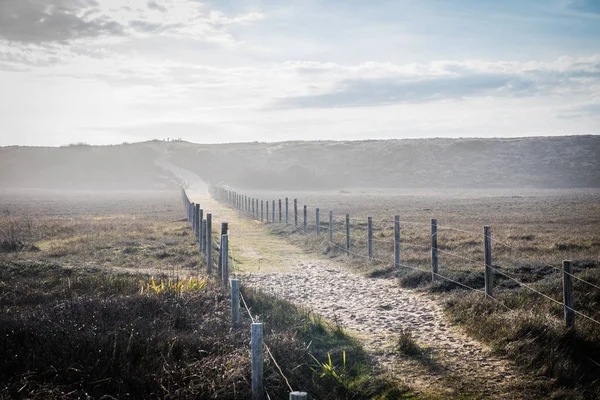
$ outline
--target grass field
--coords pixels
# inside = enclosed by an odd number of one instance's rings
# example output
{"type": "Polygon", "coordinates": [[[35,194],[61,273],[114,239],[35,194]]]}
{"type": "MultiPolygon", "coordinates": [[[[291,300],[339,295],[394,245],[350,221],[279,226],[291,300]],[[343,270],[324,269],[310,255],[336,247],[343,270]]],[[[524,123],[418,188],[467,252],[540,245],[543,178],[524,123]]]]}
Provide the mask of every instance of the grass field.
{"type": "MultiPolygon", "coordinates": [[[[86,192],[6,191],[0,197],[0,207],[6,211],[0,222],[0,359],[0,398],[101,398],[104,394],[120,398],[250,398],[249,329],[230,330],[228,294],[222,290],[220,283],[202,273],[201,262],[177,192],[86,192]],[[167,289],[153,289],[152,276],[157,284],[165,281],[167,289]],[[182,283],[181,288],[169,288],[168,283],[182,283]]],[[[244,295],[251,309],[266,325],[265,339],[293,388],[308,391],[314,398],[391,399],[413,398],[409,391],[377,370],[359,342],[335,326],[306,311],[262,294],[245,291],[244,295]],[[327,368],[328,353],[332,355],[335,377],[327,368]],[[347,362],[343,369],[342,355],[345,351],[347,362]]],[[[287,398],[288,387],[274,365],[267,359],[265,366],[265,385],[272,399],[287,398]]],[[[249,326],[250,318],[243,314],[242,326],[249,326]]]]}
{"type": "Polygon", "coordinates": [[[246,193],[253,197],[268,200],[288,197],[292,213],[292,199],[298,198],[299,214],[299,227],[272,224],[273,234],[286,236],[314,252],[340,260],[368,275],[375,277],[393,273],[393,215],[400,215],[401,224],[401,263],[413,268],[400,267],[398,277],[399,285],[428,291],[442,295],[451,316],[477,338],[492,345],[497,352],[508,355],[524,368],[553,379],[556,398],[597,398],[600,394],[600,322],[600,276],[600,190],[502,190],[482,191],[474,190],[404,191],[346,190],[335,192],[246,193]],[[576,330],[564,328],[562,300],[562,260],[573,260],[576,279],[574,283],[575,310],[596,321],[576,315],[576,330]],[[491,225],[495,282],[495,300],[485,299],[482,293],[464,287],[482,290],[484,286],[483,261],[483,225],[491,225]],[[444,277],[431,282],[430,218],[436,218],[438,222],[439,274],[444,277]],[[367,260],[367,216],[374,220],[374,260],[367,260]],[[351,216],[351,257],[345,256],[345,213],[351,216]],[[328,210],[334,213],[334,244],[328,243],[328,210]],[[302,206],[308,204],[308,235],[302,232],[302,206]],[[320,208],[321,236],[316,235],[315,210],[320,208]]]}

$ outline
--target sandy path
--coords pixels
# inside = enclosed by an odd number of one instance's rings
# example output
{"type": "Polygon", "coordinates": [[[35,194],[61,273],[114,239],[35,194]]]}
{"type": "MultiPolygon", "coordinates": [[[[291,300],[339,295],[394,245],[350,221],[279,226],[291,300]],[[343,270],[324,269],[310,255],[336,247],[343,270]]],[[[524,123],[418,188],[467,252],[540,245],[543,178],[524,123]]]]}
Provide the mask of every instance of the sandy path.
{"type": "MultiPolygon", "coordinates": [[[[213,213],[214,225],[226,220],[229,224],[233,255],[237,262],[237,273],[244,285],[254,287],[315,311],[330,320],[335,321],[345,329],[359,335],[379,364],[417,392],[442,398],[464,398],[517,399],[526,398],[518,389],[524,385],[524,378],[514,373],[512,365],[508,361],[492,356],[484,345],[471,339],[448,321],[440,306],[433,298],[417,292],[400,288],[394,279],[368,278],[350,272],[342,265],[315,257],[282,238],[271,235],[265,227],[207,196],[201,185],[191,185],[188,191],[191,200],[213,213]],[[417,357],[398,356],[392,347],[401,329],[409,329],[424,353],[417,357]]],[[[186,170],[185,178],[189,183],[198,178],[186,170]]]]}
{"type": "Polygon", "coordinates": [[[522,398],[515,391],[522,382],[522,378],[512,373],[512,367],[508,361],[491,356],[485,346],[471,339],[450,323],[436,302],[423,294],[399,288],[394,279],[368,278],[349,272],[342,267],[329,262],[315,260],[299,262],[290,273],[245,274],[240,276],[243,284],[255,287],[313,310],[346,329],[358,333],[379,363],[410,386],[422,393],[446,396],[470,394],[477,398],[522,398]],[[394,341],[401,329],[410,329],[420,347],[424,349],[424,355],[419,357],[398,357],[393,350],[394,341]]]}

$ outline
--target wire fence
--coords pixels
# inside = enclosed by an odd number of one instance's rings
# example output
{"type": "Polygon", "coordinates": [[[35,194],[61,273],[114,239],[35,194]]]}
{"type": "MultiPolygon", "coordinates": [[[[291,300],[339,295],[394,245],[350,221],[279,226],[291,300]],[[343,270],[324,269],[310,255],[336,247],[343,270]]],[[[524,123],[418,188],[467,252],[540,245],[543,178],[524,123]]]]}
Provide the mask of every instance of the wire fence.
{"type": "MultiPolygon", "coordinates": [[[[436,239],[435,245],[431,244],[414,243],[419,237],[412,237],[410,242],[405,239],[397,240],[392,237],[375,237],[374,233],[385,234],[395,228],[392,219],[380,218],[370,224],[372,234],[369,239],[367,216],[359,217],[346,215],[334,214],[330,224],[330,212],[335,207],[352,209],[343,203],[309,204],[300,204],[295,198],[293,203],[288,200],[286,214],[284,204],[279,208],[279,200],[275,201],[277,208],[276,219],[268,214],[268,224],[282,223],[292,227],[294,232],[305,235],[314,235],[319,231],[325,238],[329,237],[334,240],[325,240],[328,244],[350,256],[392,266],[396,271],[399,267],[430,274],[432,280],[444,280],[469,290],[485,294],[509,310],[512,309],[493,296],[487,286],[487,277],[485,290],[466,284],[437,270],[437,259],[441,254],[471,266],[477,264],[482,265],[485,274],[493,272],[529,291],[564,308],[593,323],[600,325],[600,322],[563,301],[559,301],[545,294],[518,278],[502,270],[496,264],[486,264],[484,260],[455,252],[463,245],[437,243],[438,238],[443,238],[443,231],[456,232],[470,237],[491,240],[491,236],[482,235],[482,233],[443,224],[436,225],[436,232],[421,231],[419,238],[431,240],[436,239]],[[392,246],[405,252],[409,249],[418,252],[428,252],[429,260],[432,264],[432,269],[427,269],[421,266],[410,265],[398,261],[400,257],[395,255],[393,260],[386,260],[380,257],[390,249],[380,246],[392,246]],[[336,242],[345,239],[345,246],[336,242]],[[375,244],[379,245],[379,250],[375,250],[375,244]],[[364,246],[370,250],[367,255],[364,246]],[[434,256],[436,261],[435,268],[433,261],[434,256]],[[279,220],[279,212],[283,213],[279,220]],[[317,222],[317,208],[319,217],[317,222]],[[377,251],[378,256],[374,256],[377,251]]],[[[258,205],[259,201],[224,188],[215,188],[216,197],[250,217],[261,220],[257,206],[254,212],[244,204],[250,204],[249,200],[238,201],[238,199],[249,199],[258,205]]],[[[568,271],[543,261],[542,265],[595,289],[600,290],[600,286],[568,271]]],[[[397,219],[400,225],[411,227],[416,230],[432,228],[432,223],[397,219]]],[[[532,256],[499,239],[493,242],[507,251],[513,251],[531,260],[532,256]]],[[[455,269],[444,266],[445,271],[465,271],[465,269],[455,269]]],[[[471,239],[466,245],[477,242],[471,239]]],[[[270,200],[264,203],[272,205],[274,203],[270,200]]],[[[484,253],[478,249],[472,252],[484,253]]],[[[276,211],[271,209],[269,213],[276,211]]]]}
{"type": "MultiPolygon", "coordinates": [[[[235,253],[229,244],[229,232],[223,235],[220,244],[217,240],[213,239],[211,234],[206,235],[206,248],[204,254],[202,252],[203,247],[199,219],[200,212],[196,204],[192,203],[184,190],[182,188],[182,197],[187,218],[191,226],[199,245],[199,249],[202,255],[211,254],[216,249],[219,255],[217,263],[213,264],[211,256],[204,259],[209,274],[214,266],[215,271],[221,272],[223,281],[229,281],[228,270],[226,266],[230,260],[232,262],[232,270],[237,270],[235,253]],[[223,241],[223,236],[227,236],[226,241],[223,241]]],[[[270,359],[291,393],[299,393],[302,399],[302,392],[294,392],[289,380],[280,365],[275,358],[269,346],[265,343],[261,332],[261,340],[263,340],[263,345],[270,359]]],[[[250,309],[241,291],[239,291],[239,298],[250,319],[253,324],[257,322],[250,309]]],[[[261,390],[268,399],[270,399],[268,388],[264,388],[262,375],[260,379],[261,390]]],[[[233,311],[234,303],[232,298],[232,324],[234,324],[233,317],[233,311]]],[[[253,396],[258,396],[253,383],[253,396]]],[[[255,373],[253,367],[253,374],[255,373]]]]}

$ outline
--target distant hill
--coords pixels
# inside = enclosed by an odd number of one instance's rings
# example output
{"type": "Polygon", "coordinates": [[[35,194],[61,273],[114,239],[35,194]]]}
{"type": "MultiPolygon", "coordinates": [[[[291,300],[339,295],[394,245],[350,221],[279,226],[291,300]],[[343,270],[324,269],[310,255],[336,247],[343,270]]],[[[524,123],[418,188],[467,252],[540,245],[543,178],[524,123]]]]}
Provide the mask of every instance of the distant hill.
{"type": "Polygon", "coordinates": [[[0,187],[36,188],[112,190],[135,189],[159,189],[175,185],[173,178],[163,170],[155,165],[154,161],[157,157],[157,151],[152,147],[143,143],[110,146],[100,146],[78,145],[57,148],[49,147],[8,147],[0,148],[0,187]]]}
{"type": "Polygon", "coordinates": [[[331,189],[356,187],[439,188],[515,188],[519,187],[548,188],[600,187],[600,136],[571,136],[504,139],[419,139],[352,141],[328,141],[202,145],[174,142],[170,147],[169,156],[172,162],[192,170],[209,181],[225,183],[238,188],[271,189],[331,189]]]}
{"type": "Polygon", "coordinates": [[[208,145],[180,142],[150,142],[110,146],[73,146],[58,148],[26,147],[0,147],[0,187],[143,189],[173,187],[174,178],[154,163],[159,158],[165,158],[172,163],[195,172],[208,182],[226,184],[243,189],[333,189],[357,187],[406,188],[420,187],[461,188],[567,188],[600,187],[600,136],[570,136],[503,139],[415,139],[397,140],[284,142],[276,143],[243,143],[208,145]]]}

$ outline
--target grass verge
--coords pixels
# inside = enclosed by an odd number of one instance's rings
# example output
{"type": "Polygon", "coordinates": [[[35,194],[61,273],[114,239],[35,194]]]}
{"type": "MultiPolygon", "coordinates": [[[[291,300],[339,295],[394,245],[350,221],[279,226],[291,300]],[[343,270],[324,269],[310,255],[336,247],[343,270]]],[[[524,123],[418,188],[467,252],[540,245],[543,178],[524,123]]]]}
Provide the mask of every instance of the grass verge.
{"type": "MultiPolygon", "coordinates": [[[[143,275],[115,275],[79,268],[65,268],[56,264],[1,262],[0,270],[0,357],[3,361],[0,368],[0,398],[98,398],[109,395],[119,398],[249,398],[251,374],[248,346],[250,329],[230,330],[228,298],[216,281],[189,291],[147,291],[149,278],[143,275]]],[[[266,324],[266,340],[293,388],[309,392],[314,399],[410,399],[408,392],[374,371],[366,354],[358,342],[314,315],[261,293],[245,292],[246,299],[253,312],[266,324]],[[347,354],[348,361],[339,381],[328,376],[319,377],[315,370],[318,366],[310,355],[324,361],[330,353],[337,372],[343,351],[347,354]]],[[[265,385],[272,398],[287,398],[288,387],[268,357],[265,366],[265,385]]],[[[245,317],[243,326],[249,326],[250,318],[245,317]]]]}

